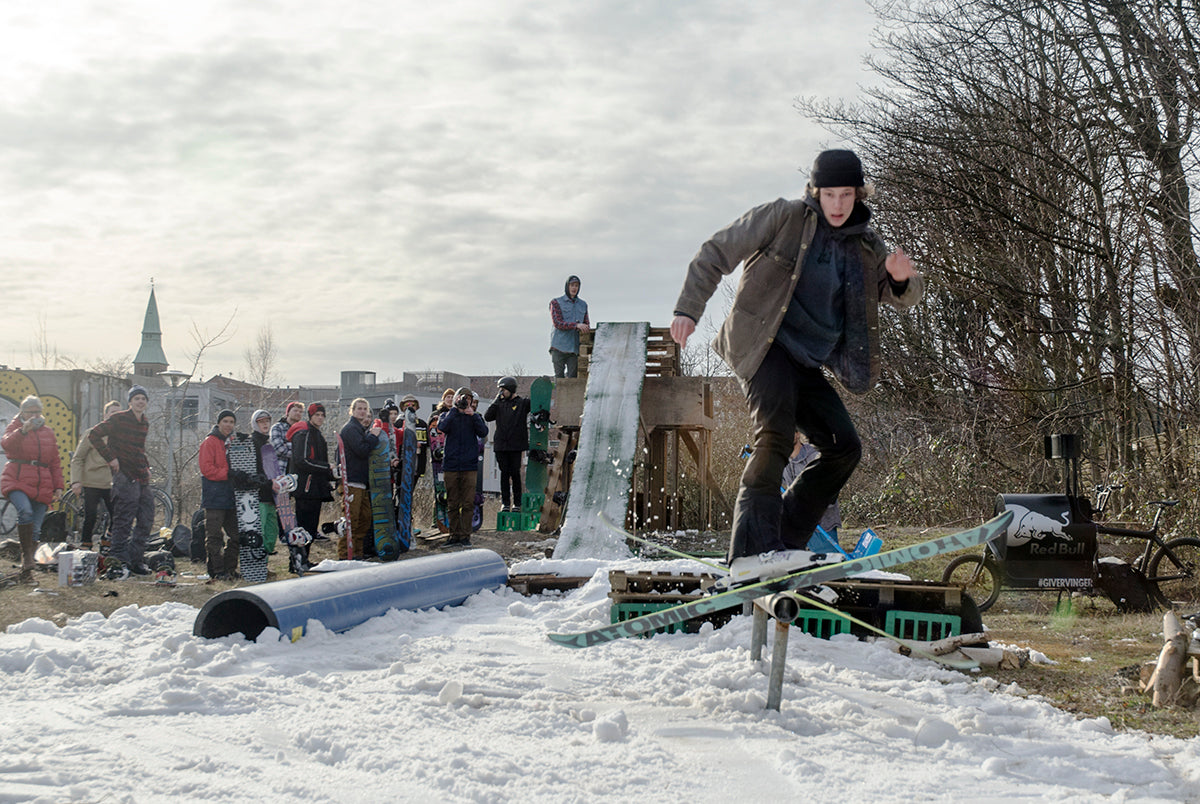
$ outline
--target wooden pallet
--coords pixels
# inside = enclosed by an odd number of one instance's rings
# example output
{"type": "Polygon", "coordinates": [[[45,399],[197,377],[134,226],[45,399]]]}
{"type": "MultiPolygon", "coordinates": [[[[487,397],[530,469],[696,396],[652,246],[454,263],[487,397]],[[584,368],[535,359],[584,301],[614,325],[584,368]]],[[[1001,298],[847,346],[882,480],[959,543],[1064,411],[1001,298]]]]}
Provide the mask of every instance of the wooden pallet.
{"type": "Polygon", "coordinates": [[[837,581],[824,584],[834,589],[842,599],[865,599],[873,606],[885,608],[895,607],[922,610],[938,607],[948,610],[956,610],[962,607],[962,586],[944,584],[934,581],[865,579],[837,581]]]}
{"type": "Polygon", "coordinates": [[[611,590],[608,596],[615,601],[641,600],[650,595],[654,601],[666,601],[676,599],[680,602],[685,602],[700,596],[702,590],[713,584],[718,579],[716,575],[688,573],[677,574],[642,572],[631,572],[620,570],[612,570],[609,575],[611,590]]]}
{"type": "MultiPolygon", "coordinates": [[[[669,328],[658,328],[650,327],[647,339],[647,355],[645,373],[645,377],[675,377],[681,374],[681,348],[671,337],[669,328]]],[[[586,378],[594,341],[594,329],[586,333],[581,333],[578,369],[578,376],[586,378]]]]}
{"type": "Polygon", "coordinates": [[[526,574],[509,576],[507,585],[519,593],[528,596],[539,594],[551,590],[569,590],[579,588],[590,580],[590,576],[560,576],[553,574],[526,574]]]}
{"type": "Polygon", "coordinates": [[[551,453],[551,462],[546,482],[545,497],[541,510],[537,530],[544,534],[554,534],[560,526],[564,508],[563,501],[569,490],[573,466],[573,462],[568,461],[568,457],[578,442],[579,427],[564,427],[558,429],[556,446],[551,453]]]}

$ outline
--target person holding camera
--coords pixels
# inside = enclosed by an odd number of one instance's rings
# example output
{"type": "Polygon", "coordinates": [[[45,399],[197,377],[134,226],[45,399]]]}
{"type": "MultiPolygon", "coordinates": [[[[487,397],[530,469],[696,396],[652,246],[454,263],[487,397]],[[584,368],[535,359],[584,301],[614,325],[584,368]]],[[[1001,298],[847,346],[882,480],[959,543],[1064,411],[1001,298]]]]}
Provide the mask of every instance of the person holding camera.
{"type": "Polygon", "coordinates": [[[450,535],[447,544],[469,544],[474,506],[479,449],[479,439],[487,436],[488,428],[482,416],[475,411],[478,405],[473,392],[464,386],[455,393],[453,407],[439,417],[437,427],[446,437],[443,459],[443,465],[448,507],[450,535]]]}
{"type": "Polygon", "coordinates": [[[496,421],[496,427],[493,439],[494,453],[499,470],[503,511],[520,511],[522,493],[521,465],[523,453],[529,449],[529,433],[527,420],[530,412],[530,401],[517,395],[517,380],[510,375],[498,380],[498,395],[484,415],[485,421],[496,421]]]}
{"type": "Polygon", "coordinates": [[[54,431],[44,423],[42,402],[38,397],[30,395],[22,401],[18,413],[7,426],[0,444],[8,460],[0,477],[0,493],[16,508],[18,520],[17,528],[22,555],[21,580],[31,580],[35,563],[36,542],[40,536],[42,523],[49,505],[58,501],[64,488],[59,453],[54,431]]]}

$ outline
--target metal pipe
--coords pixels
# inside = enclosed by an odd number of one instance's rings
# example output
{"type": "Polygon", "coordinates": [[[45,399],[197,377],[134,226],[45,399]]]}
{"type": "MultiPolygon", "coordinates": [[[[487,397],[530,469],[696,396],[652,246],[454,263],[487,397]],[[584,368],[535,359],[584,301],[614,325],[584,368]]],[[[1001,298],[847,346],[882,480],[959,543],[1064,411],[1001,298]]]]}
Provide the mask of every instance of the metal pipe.
{"type": "Polygon", "coordinates": [[[802,599],[795,592],[780,592],[770,596],[766,602],[766,608],[775,619],[788,623],[794,621],[799,614],[802,599]]]}
{"type": "Polygon", "coordinates": [[[205,603],[194,622],[193,635],[212,639],[238,633],[253,641],[268,627],[274,628],[294,641],[301,637],[309,620],[316,620],[331,631],[342,632],[393,609],[417,610],[457,605],[478,591],[502,587],[509,578],[505,561],[495,551],[474,549],[460,552],[409,559],[359,569],[310,574],[306,576],[229,590],[218,594],[205,603]]]}

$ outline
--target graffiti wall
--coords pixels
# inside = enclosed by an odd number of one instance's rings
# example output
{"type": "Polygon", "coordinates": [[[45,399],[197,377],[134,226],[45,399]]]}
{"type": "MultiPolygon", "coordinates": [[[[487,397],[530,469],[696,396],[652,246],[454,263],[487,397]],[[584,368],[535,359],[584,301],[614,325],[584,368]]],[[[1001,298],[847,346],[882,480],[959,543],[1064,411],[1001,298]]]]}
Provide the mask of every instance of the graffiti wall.
{"type": "MultiPolygon", "coordinates": [[[[77,417],[69,405],[57,396],[40,393],[33,380],[25,373],[17,370],[1,369],[0,374],[0,415],[5,428],[17,414],[21,400],[30,395],[37,395],[42,401],[44,418],[55,434],[65,481],[68,476],[71,456],[79,438],[77,417]]],[[[0,449],[0,469],[7,460],[0,449]]]]}

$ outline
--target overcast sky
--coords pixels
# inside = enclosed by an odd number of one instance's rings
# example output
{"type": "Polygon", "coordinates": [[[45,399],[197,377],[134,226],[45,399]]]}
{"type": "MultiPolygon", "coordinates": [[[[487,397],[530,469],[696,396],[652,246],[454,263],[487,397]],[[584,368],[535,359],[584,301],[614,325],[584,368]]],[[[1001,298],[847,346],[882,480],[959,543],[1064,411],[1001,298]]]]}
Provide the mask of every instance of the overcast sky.
{"type": "Polygon", "coordinates": [[[565,276],[578,273],[593,321],[643,321],[666,327],[688,262],[702,240],[753,205],[800,192],[817,149],[842,145],[794,111],[797,95],[853,98],[869,77],[861,66],[874,21],[864,0],[589,2],[582,0],[442,0],[436,3],[377,0],[188,0],[48,0],[0,9],[0,262],[4,278],[0,328],[0,363],[29,368],[38,330],[53,349],[81,364],[135,354],[152,276],[163,325],[163,348],[173,368],[189,370],[195,350],[191,330],[214,333],[233,315],[232,339],[205,354],[200,373],[245,376],[244,352],[268,321],[277,341],[279,381],[336,385],[341,370],[375,370],[381,382],[411,371],[550,373],[548,299],[561,294],[565,276]]]}

